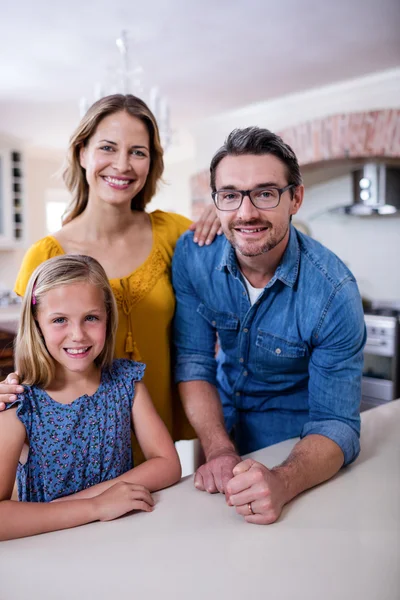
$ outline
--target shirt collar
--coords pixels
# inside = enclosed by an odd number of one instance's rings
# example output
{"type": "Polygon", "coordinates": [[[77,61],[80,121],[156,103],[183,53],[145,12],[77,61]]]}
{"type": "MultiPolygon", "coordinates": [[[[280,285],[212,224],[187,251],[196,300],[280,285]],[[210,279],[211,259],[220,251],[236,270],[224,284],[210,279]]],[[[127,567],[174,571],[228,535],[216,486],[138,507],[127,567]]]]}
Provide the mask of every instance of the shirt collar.
{"type": "Polygon", "coordinates": [[[296,230],[291,223],[290,230],[289,241],[281,261],[270,283],[274,280],[278,279],[290,287],[293,287],[296,281],[298,275],[300,259],[300,247],[296,230]]]}
{"type": "MultiPolygon", "coordinates": [[[[298,275],[300,258],[300,248],[295,228],[290,224],[290,232],[288,244],[281,261],[273,277],[266,287],[271,287],[277,279],[290,287],[294,286],[298,275]]],[[[235,277],[238,277],[239,271],[235,250],[225,237],[225,242],[222,247],[221,256],[221,260],[216,269],[221,270],[225,268],[235,277]]]]}
{"type": "Polygon", "coordinates": [[[219,264],[216,269],[221,271],[226,268],[233,276],[237,277],[238,273],[238,266],[235,251],[233,247],[230,243],[225,236],[224,244],[222,246],[221,256],[221,260],[219,264]]]}

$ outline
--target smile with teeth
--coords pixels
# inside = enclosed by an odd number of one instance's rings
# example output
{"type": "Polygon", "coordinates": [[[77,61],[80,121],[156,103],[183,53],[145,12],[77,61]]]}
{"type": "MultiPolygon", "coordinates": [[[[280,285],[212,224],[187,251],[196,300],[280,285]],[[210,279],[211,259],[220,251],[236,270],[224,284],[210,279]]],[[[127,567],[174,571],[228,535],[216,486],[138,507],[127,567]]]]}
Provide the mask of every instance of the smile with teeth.
{"type": "Polygon", "coordinates": [[[265,230],[266,228],[267,227],[263,227],[261,228],[255,228],[251,229],[241,228],[236,230],[240,232],[241,233],[249,234],[261,232],[265,230]]]}
{"type": "Polygon", "coordinates": [[[102,178],[108,183],[115,186],[123,187],[127,186],[131,184],[133,180],[131,179],[121,179],[109,176],[106,176],[102,178]]]}
{"type": "Polygon", "coordinates": [[[63,349],[65,350],[67,354],[75,355],[79,355],[87,353],[91,347],[89,346],[90,347],[78,348],[67,348],[63,349]]]}

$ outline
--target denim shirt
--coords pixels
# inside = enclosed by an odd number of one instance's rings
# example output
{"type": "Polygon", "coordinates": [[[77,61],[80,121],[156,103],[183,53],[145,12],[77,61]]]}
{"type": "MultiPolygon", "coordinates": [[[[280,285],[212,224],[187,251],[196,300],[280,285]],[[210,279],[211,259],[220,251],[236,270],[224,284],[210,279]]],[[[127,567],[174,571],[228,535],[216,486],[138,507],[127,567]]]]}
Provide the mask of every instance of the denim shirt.
{"type": "Polygon", "coordinates": [[[353,275],[337,256],[316,241],[301,233],[291,226],[289,241],[279,266],[257,301],[251,306],[244,280],[238,265],[235,252],[225,236],[220,236],[210,246],[199,248],[193,241],[193,232],[186,232],[177,243],[172,265],[173,281],[177,302],[174,323],[174,341],[176,349],[175,377],[177,382],[204,380],[216,386],[222,403],[226,427],[241,455],[292,437],[320,434],[336,442],[344,453],[344,465],[354,460],[359,452],[361,383],[363,362],[363,349],[366,337],[361,298],[353,275]],[[216,357],[215,350],[217,340],[219,349],[216,357]]]}

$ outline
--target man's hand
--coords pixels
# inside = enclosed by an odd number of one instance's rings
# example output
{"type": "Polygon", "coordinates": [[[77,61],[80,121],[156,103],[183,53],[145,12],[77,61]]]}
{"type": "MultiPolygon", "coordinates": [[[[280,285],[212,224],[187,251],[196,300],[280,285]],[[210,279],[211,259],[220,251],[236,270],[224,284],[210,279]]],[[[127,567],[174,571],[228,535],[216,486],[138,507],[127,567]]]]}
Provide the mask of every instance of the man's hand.
{"type": "Polygon", "coordinates": [[[236,512],[244,517],[247,522],[258,524],[270,524],[276,521],[279,517],[283,507],[288,501],[286,489],[284,482],[277,472],[269,469],[263,465],[251,459],[247,459],[237,465],[233,470],[234,477],[227,483],[226,490],[226,497],[228,505],[236,507],[236,512]]]}
{"type": "Polygon", "coordinates": [[[19,377],[17,373],[10,373],[4,381],[0,382],[0,411],[5,410],[6,404],[15,401],[17,398],[16,394],[23,393],[24,389],[19,383],[19,377]]]}
{"type": "Polygon", "coordinates": [[[209,460],[196,471],[194,482],[195,487],[202,491],[206,491],[209,493],[225,493],[227,483],[232,477],[234,467],[242,460],[235,452],[229,451],[222,452],[220,454],[212,456],[209,460]]]}

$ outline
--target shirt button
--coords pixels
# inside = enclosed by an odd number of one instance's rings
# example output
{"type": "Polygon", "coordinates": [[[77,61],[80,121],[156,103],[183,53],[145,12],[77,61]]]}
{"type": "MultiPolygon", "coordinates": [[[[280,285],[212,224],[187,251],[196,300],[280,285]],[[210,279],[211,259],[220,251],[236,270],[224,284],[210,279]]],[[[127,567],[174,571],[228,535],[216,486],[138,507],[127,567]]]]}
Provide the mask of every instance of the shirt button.
{"type": "Polygon", "coordinates": [[[239,360],[240,363],[243,363],[244,362],[244,358],[242,356],[239,360]]]}
{"type": "Polygon", "coordinates": [[[242,295],[245,296],[246,296],[246,292],[243,292],[242,295]]]}
{"type": "Polygon", "coordinates": [[[248,331],[248,328],[244,328],[243,331],[244,333],[248,333],[249,329],[248,331]]]}
{"type": "Polygon", "coordinates": [[[282,352],[280,348],[276,348],[275,353],[278,355],[282,354],[280,353],[282,352]]]}
{"type": "Polygon", "coordinates": [[[246,378],[248,374],[248,371],[244,371],[243,374],[246,378]]]}
{"type": "Polygon", "coordinates": [[[236,394],[236,396],[240,396],[240,392],[236,392],[235,396],[236,394]]]}
{"type": "Polygon", "coordinates": [[[216,324],[216,321],[214,321],[216,320],[212,321],[212,324],[215,328],[216,324]]]}

